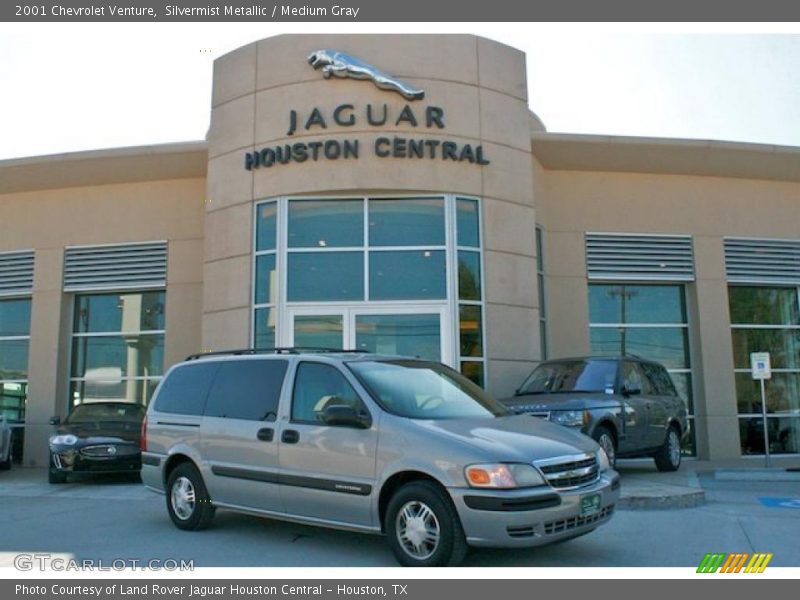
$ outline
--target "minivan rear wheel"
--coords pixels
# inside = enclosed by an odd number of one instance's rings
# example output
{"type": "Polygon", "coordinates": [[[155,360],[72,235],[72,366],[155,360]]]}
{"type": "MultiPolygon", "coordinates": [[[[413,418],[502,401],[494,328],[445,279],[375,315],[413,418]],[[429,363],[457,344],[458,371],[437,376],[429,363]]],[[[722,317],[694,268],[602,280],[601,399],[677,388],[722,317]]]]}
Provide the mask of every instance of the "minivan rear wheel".
{"type": "Polygon", "coordinates": [[[456,566],[461,563],[466,555],[468,548],[459,517],[449,498],[440,488],[433,483],[425,481],[416,481],[403,486],[393,495],[388,505],[385,517],[385,529],[389,543],[398,562],[405,566],[419,567],[434,566],[456,566]]]}
{"type": "Polygon", "coordinates": [[[208,528],[215,514],[215,508],[211,503],[209,495],[203,481],[202,477],[196,467],[190,463],[183,463],[177,467],[170,473],[167,484],[166,502],[169,515],[176,527],[186,530],[198,530],[208,528]]]}

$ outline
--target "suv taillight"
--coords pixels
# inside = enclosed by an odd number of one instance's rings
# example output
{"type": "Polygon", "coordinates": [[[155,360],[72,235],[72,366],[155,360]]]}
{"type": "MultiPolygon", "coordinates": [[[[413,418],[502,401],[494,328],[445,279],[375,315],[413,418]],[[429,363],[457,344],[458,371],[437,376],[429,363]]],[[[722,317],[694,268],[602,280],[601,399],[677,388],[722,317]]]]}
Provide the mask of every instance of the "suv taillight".
{"type": "Polygon", "coordinates": [[[140,434],[140,450],[143,452],[147,451],[147,442],[146,438],[147,430],[147,415],[145,415],[142,422],[140,434]]]}

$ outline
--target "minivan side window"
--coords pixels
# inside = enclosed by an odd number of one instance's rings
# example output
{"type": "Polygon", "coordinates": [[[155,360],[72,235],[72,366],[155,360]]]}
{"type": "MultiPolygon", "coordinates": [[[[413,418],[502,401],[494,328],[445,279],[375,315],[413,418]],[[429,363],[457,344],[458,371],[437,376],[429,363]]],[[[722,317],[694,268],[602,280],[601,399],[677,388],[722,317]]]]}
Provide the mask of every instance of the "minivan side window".
{"type": "Polygon", "coordinates": [[[220,367],[210,391],[205,410],[205,416],[261,421],[274,421],[277,417],[278,406],[284,379],[288,364],[286,360],[272,359],[268,360],[242,360],[221,362],[220,367]]]}
{"type": "Polygon", "coordinates": [[[297,369],[292,399],[291,420],[297,422],[322,423],[322,416],[326,407],[330,405],[350,405],[357,409],[365,409],[358,395],[342,374],[334,367],[326,364],[310,362],[301,362],[297,369]]]}
{"type": "Polygon", "coordinates": [[[161,384],[155,404],[155,410],[159,412],[188,415],[202,415],[211,383],[219,367],[219,362],[199,362],[195,364],[182,366],[172,371],[161,384]]]}

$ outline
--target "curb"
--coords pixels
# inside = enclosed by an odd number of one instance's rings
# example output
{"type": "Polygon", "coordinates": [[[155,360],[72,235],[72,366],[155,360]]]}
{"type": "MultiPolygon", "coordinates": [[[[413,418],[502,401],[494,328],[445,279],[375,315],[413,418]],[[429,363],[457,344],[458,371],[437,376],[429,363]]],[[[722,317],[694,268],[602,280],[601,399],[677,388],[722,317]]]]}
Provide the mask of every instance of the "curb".
{"type": "Polygon", "coordinates": [[[704,491],[699,489],[688,490],[684,488],[672,493],[640,494],[623,495],[619,500],[617,504],[618,508],[624,510],[663,510],[692,508],[704,505],[706,500],[704,491]]]}

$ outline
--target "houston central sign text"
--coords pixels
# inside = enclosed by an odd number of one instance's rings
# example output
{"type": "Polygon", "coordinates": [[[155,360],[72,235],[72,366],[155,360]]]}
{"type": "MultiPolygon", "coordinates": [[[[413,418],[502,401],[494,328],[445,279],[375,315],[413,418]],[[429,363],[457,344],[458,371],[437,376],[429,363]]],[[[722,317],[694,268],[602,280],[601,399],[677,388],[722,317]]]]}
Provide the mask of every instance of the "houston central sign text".
{"type": "MultiPolygon", "coordinates": [[[[363,150],[381,158],[434,159],[473,163],[479,165],[487,165],[491,162],[485,157],[483,146],[430,137],[379,136],[362,148],[362,139],[333,139],[301,141],[270,146],[245,154],[245,169],[250,170],[263,167],[267,168],[287,163],[325,160],[358,159],[363,150]]],[[[387,103],[380,105],[368,104],[358,109],[354,104],[342,104],[327,112],[314,108],[307,114],[301,114],[295,110],[289,110],[287,137],[324,132],[330,127],[343,128],[364,124],[374,127],[401,127],[418,128],[428,133],[445,129],[445,114],[442,108],[430,105],[416,112],[408,103],[394,113],[387,103]]]]}

